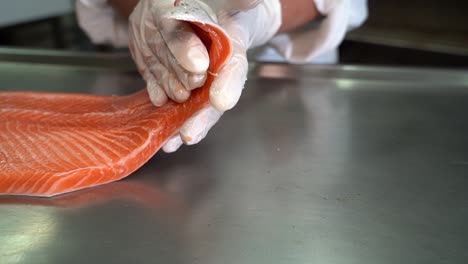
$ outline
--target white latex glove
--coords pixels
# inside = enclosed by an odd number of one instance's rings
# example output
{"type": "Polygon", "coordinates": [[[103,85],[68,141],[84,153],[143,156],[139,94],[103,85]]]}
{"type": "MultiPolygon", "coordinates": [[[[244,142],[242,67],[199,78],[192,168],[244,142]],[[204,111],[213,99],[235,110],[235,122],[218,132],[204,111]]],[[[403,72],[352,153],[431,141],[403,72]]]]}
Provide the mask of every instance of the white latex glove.
{"type": "Polygon", "coordinates": [[[338,59],[337,48],[343,40],[347,32],[363,24],[367,17],[367,0],[314,0],[318,11],[326,17],[320,22],[320,26],[315,28],[295,31],[279,34],[270,41],[270,45],[281,55],[281,57],[291,63],[299,63],[299,64],[312,62],[319,63],[335,63],[338,59]]]}
{"type": "MultiPolygon", "coordinates": [[[[167,18],[174,7],[174,0],[141,0],[130,17],[130,49],[140,72],[147,83],[147,88],[152,102],[159,107],[169,99],[179,102],[185,101],[190,95],[190,91],[202,86],[206,79],[209,62],[208,52],[203,44],[187,23],[167,18]]],[[[219,0],[180,0],[177,5],[189,7],[187,12],[191,12],[196,8],[200,9],[204,15],[208,15],[224,29],[231,39],[233,53],[231,58],[218,74],[210,90],[210,104],[196,114],[186,122],[177,134],[167,141],[163,148],[164,152],[172,152],[176,150],[183,144],[191,145],[200,142],[225,111],[235,106],[239,99],[247,78],[248,66],[246,52],[250,48],[264,44],[275,35],[281,24],[281,8],[279,0],[265,0],[261,2],[253,0],[247,0],[231,3],[228,8],[222,9],[219,0]],[[239,11],[245,7],[251,8],[248,10],[239,11]]]]}
{"type": "Polygon", "coordinates": [[[121,48],[128,46],[128,20],[117,14],[107,2],[109,0],[76,0],[75,7],[78,23],[80,27],[87,35],[94,44],[109,44],[121,48]]]}

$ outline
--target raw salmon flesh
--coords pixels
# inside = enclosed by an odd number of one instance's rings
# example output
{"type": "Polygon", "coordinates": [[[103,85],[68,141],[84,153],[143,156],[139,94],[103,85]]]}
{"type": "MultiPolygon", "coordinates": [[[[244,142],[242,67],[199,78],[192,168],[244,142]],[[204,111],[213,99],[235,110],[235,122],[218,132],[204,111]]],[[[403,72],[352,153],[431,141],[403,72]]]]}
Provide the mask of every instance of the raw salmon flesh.
{"type": "Polygon", "coordinates": [[[191,22],[190,22],[207,47],[210,57],[209,75],[204,86],[195,90],[187,101],[183,103],[170,102],[161,107],[153,106],[145,89],[137,93],[125,96],[102,96],[78,94],[27,92],[0,92],[0,195],[21,195],[49,197],[120,180],[138,169],[154,155],[167,140],[178,131],[185,121],[209,102],[209,89],[217,73],[231,54],[231,45],[224,31],[211,23],[191,22]]]}

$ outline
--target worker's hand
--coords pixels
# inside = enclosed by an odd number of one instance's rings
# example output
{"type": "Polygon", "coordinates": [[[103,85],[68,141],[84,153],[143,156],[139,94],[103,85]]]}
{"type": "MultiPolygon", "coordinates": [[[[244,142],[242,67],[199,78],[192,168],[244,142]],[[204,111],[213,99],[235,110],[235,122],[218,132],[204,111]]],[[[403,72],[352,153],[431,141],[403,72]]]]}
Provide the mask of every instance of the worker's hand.
{"type": "Polygon", "coordinates": [[[215,125],[223,114],[223,112],[219,111],[212,106],[208,105],[187,120],[177,134],[172,137],[164,144],[162,148],[164,152],[168,153],[175,152],[183,144],[191,145],[196,144],[205,138],[210,129],[215,125]]]}
{"type": "MultiPolygon", "coordinates": [[[[130,49],[140,72],[147,83],[147,88],[153,103],[157,106],[164,104],[169,98],[178,102],[184,102],[190,95],[190,91],[202,86],[206,79],[209,62],[208,52],[202,42],[187,23],[171,19],[170,13],[174,7],[174,0],[141,0],[130,17],[130,49]]],[[[232,56],[218,74],[210,90],[210,105],[198,112],[183,125],[178,134],[173,137],[162,147],[165,152],[172,152],[178,149],[184,143],[190,145],[195,144],[204,138],[213,125],[217,122],[224,112],[235,106],[239,99],[247,78],[248,66],[246,51],[250,48],[264,44],[274,36],[281,24],[281,8],[279,0],[240,0],[234,2],[225,0],[179,0],[177,4],[192,7],[187,10],[202,10],[203,14],[208,15],[226,31],[231,40],[232,48],[232,56]],[[232,4],[220,5],[220,1],[225,1],[232,4]]]]}
{"type": "Polygon", "coordinates": [[[209,64],[208,52],[202,42],[193,31],[189,24],[167,17],[174,5],[174,0],[140,0],[129,18],[129,32],[130,38],[129,47],[134,60],[140,73],[147,83],[147,89],[152,102],[157,106],[165,104],[169,98],[177,102],[184,102],[190,95],[190,91],[204,84],[209,64]]]}

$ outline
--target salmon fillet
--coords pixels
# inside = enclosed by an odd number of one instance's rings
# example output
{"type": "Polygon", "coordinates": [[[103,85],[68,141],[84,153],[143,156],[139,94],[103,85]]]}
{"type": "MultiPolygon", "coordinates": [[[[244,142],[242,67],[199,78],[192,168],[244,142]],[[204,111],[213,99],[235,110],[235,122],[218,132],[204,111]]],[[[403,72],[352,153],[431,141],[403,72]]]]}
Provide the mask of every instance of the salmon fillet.
{"type": "Polygon", "coordinates": [[[161,107],[153,106],[145,89],[127,96],[102,96],[78,94],[27,92],[0,92],[0,194],[39,196],[49,197],[120,180],[138,169],[154,155],[169,138],[176,133],[187,119],[208,104],[210,87],[217,73],[231,54],[231,48],[228,36],[219,28],[209,24],[191,22],[196,31],[207,47],[210,57],[209,75],[204,86],[195,90],[187,101],[183,103],[170,102],[161,107]]]}

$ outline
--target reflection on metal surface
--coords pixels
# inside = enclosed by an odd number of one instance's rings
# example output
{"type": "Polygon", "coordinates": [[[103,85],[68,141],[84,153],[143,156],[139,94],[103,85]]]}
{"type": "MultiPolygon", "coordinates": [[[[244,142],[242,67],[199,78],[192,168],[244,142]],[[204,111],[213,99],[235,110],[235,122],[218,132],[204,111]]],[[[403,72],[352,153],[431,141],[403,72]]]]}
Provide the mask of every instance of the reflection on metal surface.
{"type": "Polygon", "coordinates": [[[265,78],[309,80],[311,79],[328,82],[331,80],[340,80],[344,79],[356,82],[372,82],[383,83],[390,82],[402,85],[429,86],[436,86],[445,85],[462,87],[468,85],[468,80],[467,71],[463,70],[447,70],[431,68],[397,67],[362,66],[348,65],[305,65],[301,66],[297,65],[279,64],[260,64],[252,69],[251,75],[265,78]]]}
{"type": "Polygon", "coordinates": [[[450,54],[460,56],[468,56],[468,49],[465,44],[467,39],[464,33],[454,32],[447,34],[447,32],[423,32],[416,30],[409,30],[406,28],[397,28],[365,26],[357,30],[349,33],[346,38],[348,40],[372,44],[388,46],[402,48],[419,50],[431,52],[436,52],[444,54],[450,54]]]}
{"type": "Polygon", "coordinates": [[[8,263],[15,264],[26,263],[32,260],[28,254],[33,251],[47,248],[50,241],[54,239],[56,232],[57,221],[53,215],[41,213],[41,209],[38,208],[35,213],[30,215],[27,219],[18,219],[15,215],[17,208],[11,206],[7,212],[10,212],[10,217],[1,220],[3,225],[0,226],[7,226],[8,229],[1,228],[0,233],[0,259],[2,263],[8,263]]]}
{"type": "Polygon", "coordinates": [[[120,201],[131,202],[143,207],[153,208],[157,208],[166,206],[170,208],[177,208],[175,199],[162,190],[158,189],[157,186],[146,186],[142,183],[129,181],[123,181],[113,184],[104,185],[97,188],[92,188],[56,197],[48,198],[23,197],[17,196],[8,196],[0,197],[0,204],[23,204],[70,209],[77,209],[90,207],[104,205],[110,202],[120,201]]]}
{"type": "MultiPolygon", "coordinates": [[[[17,256],[18,263],[244,263],[428,263],[432,262],[465,263],[467,258],[468,176],[468,122],[465,115],[468,110],[468,87],[465,73],[460,72],[416,69],[315,67],[259,64],[253,71],[239,105],[225,114],[203,142],[195,146],[185,146],[173,154],[159,153],[141,169],[123,181],[51,199],[0,197],[0,241],[7,241],[12,234],[20,234],[20,227],[38,219],[34,238],[41,243],[30,243],[31,248],[19,247],[15,244],[0,244],[0,263],[5,263],[17,256]],[[266,73],[268,77],[256,75],[256,71],[266,73]]],[[[0,63],[0,88],[58,90],[66,85],[70,92],[124,93],[142,86],[140,78],[135,74],[80,68],[21,64],[14,72],[6,63],[0,63]],[[112,81],[121,75],[127,82],[112,81]]]]}
{"type": "Polygon", "coordinates": [[[336,81],[337,87],[338,89],[349,90],[351,90],[354,86],[355,88],[355,85],[352,80],[338,80],[336,81]]]}
{"type": "Polygon", "coordinates": [[[124,94],[141,89],[146,86],[137,72],[103,70],[97,73],[95,68],[89,67],[76,67],[67,65],[63,66],[40,64],[12,63],[4,63],[0,62],[0,90],[35,90],[39,89],[50,92],[66,92],[83,93],[106,94],[110,95],[115,94],[124,94]]]}
{"type": "Polygon", "coordinates": [[[96,69],[97,68],[101,69],[109,68],[122,71],[127,70],[134,70],[136,69],[132,59],[130,53],[126,52],[106,54],[107,53],[91,53],[53,50],[33,49],[13,48],[0,47],[0,61],[5,62],[28,63],[66,66],[83,67],[96,69]]]}
{"type": "Polygon", "coordinates": [[[292,66],[288,66],[280,64],[264,64],[257,67],[255,72],[253,73],[257,76],[260,76],[266,78],[287,79],[296,79],[298,78],[298,74],[297,69],[292,66]]]}

